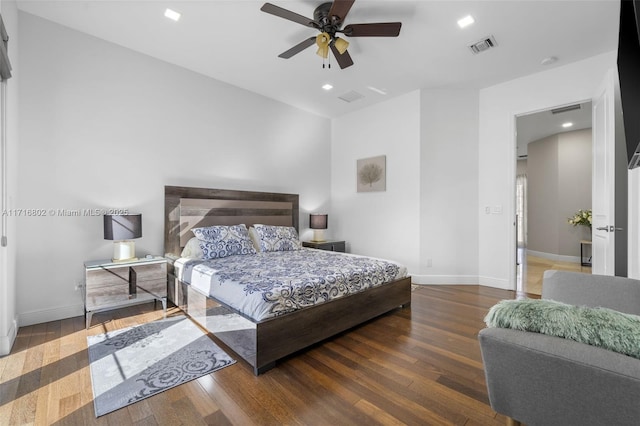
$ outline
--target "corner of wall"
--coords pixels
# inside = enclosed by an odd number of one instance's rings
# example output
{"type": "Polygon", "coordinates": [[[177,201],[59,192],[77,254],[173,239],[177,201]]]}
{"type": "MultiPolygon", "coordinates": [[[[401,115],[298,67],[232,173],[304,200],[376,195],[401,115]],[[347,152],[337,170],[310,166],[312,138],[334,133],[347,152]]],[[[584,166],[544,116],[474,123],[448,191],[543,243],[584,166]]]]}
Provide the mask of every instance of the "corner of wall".
{"type": "Polygon", "coordinates": [[[17,330],[18,328],[16,318],[11,323],[11,325],[6,336],[0,336],[0,356],[4,356],[9,354],[17,335],[17,330]]]}

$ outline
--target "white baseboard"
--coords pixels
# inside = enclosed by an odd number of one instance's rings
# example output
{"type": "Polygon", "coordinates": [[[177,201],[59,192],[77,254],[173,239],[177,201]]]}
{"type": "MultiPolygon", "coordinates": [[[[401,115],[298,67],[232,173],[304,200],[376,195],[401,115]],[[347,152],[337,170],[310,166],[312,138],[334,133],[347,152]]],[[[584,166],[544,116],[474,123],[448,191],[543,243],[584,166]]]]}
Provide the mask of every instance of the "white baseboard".
{"type": "Polygon", "coordinates": [[[507,290],[515,290],[515,288],[511,285],[507,279],[501,279],[493,277],[487,277],[479,276],[479,284],[483,286],[491,287],[496,288],[507,290]]]}
{"type": "Polygon", "coordinates": [[[8,332],[7,336],[0,336],[0,356],[4,356],[9,354],[14,343],[17,335],[17,321],[14,319],[11,323],[11,327],[8,332]]]}
{"type": "Polygon", "coordinates": [[[425,285],[479,285],[508,290],[514,290],[507,279],[499,279],[491,277],[487,277],[467,275],[458,276],[452,275],[411,275],[412,279],[412,284],[425,285]]]}
{"type": "Polygon", "coordinates": [[[540,252],[531,250],[527,250],[527,254],[529,255],[546,259],[556,261],[575,263],[581,263],[581,260],[579,256],[575,256],[561,255],[550,253],[540,252]]]}
{"type": "Polygon", "coordinates": [[[76,305],[66,306],[35,311],[32,311],[19,314],[19,326],[22,327],[37,324],[65,319],[78,316],[84,316],[84,304],[78,304],[76,305]]]}
{"type": "Polygon", "coordinates": [[[413,285],[414,284],[425,285],[478,285],[478,276],[467,276],[445,275],[411,275],[413,285]]]}

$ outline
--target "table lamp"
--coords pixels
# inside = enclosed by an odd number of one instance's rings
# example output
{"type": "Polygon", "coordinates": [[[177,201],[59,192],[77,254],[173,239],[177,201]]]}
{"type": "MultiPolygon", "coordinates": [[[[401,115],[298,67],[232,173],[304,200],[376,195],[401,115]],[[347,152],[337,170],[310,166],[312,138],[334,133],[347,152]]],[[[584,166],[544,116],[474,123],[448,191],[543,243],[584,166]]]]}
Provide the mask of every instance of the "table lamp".
{"type": "Polygon", "coordinates": [[[325,242],[324,235],[324,231],[328,226],[328,214],[315,214],[311,213],[310,216],[310,228],[314,230],[312,242],[325,242]]]}
{"type": "Polygon", "coordinates": [[[133,239],[142,237],[141,214],[130,214],[126,215],[104,215],[104,240],[114,240],[114,250],[112,262],[124,262],[138,260],[135,256],[135,244],[133,239]]]}

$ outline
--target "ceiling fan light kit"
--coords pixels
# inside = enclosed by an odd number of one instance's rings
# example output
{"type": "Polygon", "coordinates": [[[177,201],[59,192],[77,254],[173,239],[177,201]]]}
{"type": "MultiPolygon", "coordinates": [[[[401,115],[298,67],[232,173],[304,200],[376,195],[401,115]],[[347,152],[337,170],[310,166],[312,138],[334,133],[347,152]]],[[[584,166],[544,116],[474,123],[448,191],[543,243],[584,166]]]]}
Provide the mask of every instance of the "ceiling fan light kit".
{"type": "Polygon", "coordinates": [[[336,48],[340,54],[344,54],[349,46],[349,42],[341,38],[337,37],[334,40],[334,44],[336,48]]]}
{"type": "Polygon", "coordinates": [[[328,57],[329,45],[331,40],[329,34],[325,32],[317,35],[316,38],[316,43],[318,47],[317,54],[318,55],[325,59],[328,57]]]}
{"type": "Polygon", "coordinates": [[[335,0],[331,2],[323,3],[314,10],[314,20],[267,2],[261,7],[261,11],[271,14],[308,27],[314,28],[321,33],[315,37],[311,37],[303,41],[278,56],[287,60],[315,43],[318,47],[317,54],[325,59],[329,57],[329,49],[333,53],[341,69],[346,68],[354,64],[347,50],[350,43],[337,36],[336,33],[341,33],[348,37],[398,37],[402,24],[398,22],[356,24],[350,24],[341,29],[345,19],[355,0],[335,0]]]}

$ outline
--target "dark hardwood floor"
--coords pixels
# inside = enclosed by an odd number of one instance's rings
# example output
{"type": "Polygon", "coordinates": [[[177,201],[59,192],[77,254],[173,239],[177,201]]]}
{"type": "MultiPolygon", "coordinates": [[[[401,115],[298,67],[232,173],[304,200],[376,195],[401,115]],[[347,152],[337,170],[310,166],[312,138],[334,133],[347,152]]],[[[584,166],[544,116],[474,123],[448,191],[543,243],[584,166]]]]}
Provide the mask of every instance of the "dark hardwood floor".
{"type": "MultiPolygon", "coordinates": [[[[86,336],[162,318],[162,312],[151,303],[94,315],[93,327],[86,331],[81,317],[21,328],[11,354],[0,359],[0,424],[20,425],[24,424],[89,425],[93,424],[180,425],[400,425],[504,425],[506,420],[489,407],[477,334],[484,325],[482,320],[489,308],[499,300],[515,298],[514,292],[476,286],[421,286],[412,293],[412,307],[394,311],[286,359],[264,375],[255,378],[250,367],[239,358],[236,364],[96,419],[94,413],[91,382],[88,365],[86,336]]],[[[172,307],[167,315],[179,315],[181,311],[172,307]]]]}

